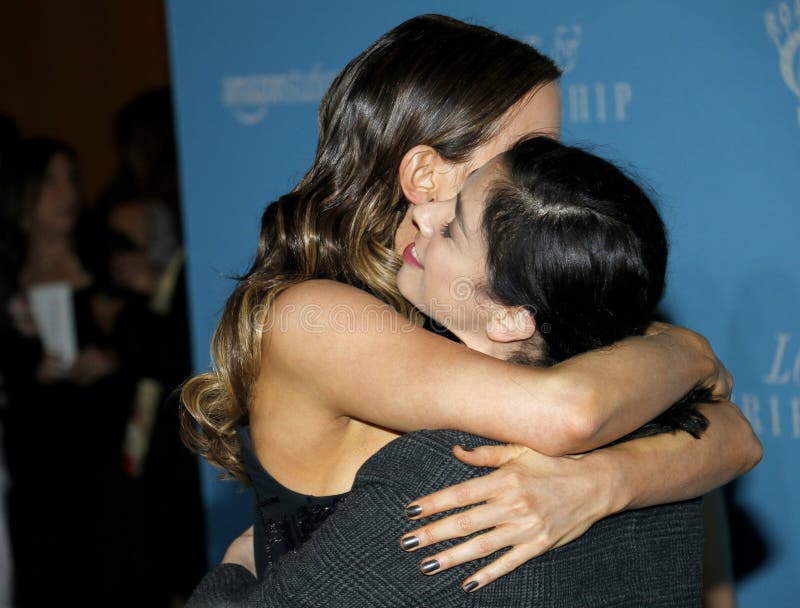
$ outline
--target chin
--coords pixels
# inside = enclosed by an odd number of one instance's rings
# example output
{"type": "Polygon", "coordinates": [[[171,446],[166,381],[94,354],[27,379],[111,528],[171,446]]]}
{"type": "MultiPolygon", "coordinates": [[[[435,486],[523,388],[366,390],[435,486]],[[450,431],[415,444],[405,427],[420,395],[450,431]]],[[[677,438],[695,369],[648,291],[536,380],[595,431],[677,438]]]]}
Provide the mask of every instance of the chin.
{"type": "Polygon", "coordinates": [[[404,264],[398,272],[397,277],[397,287],[402,296],[416,308],[422,310],[420,306],[420,299],[413,287],[413,277],[409,275],[414,271],[405,264],[404,264]]]}

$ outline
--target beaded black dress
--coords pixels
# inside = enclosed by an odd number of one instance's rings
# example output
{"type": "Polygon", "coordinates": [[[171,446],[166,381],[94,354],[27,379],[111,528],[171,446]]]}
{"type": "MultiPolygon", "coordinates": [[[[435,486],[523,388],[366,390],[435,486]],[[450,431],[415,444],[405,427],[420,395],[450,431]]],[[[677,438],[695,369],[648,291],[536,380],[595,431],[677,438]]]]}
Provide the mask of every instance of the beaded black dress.
{"type": "Polygon", "coordinates": [[[336,504],[346,494],[330,496],[311,496],[297,493],[283,486],[262,467],[256,455],[252,442],[249,426],[241,426],[238,431],[243,462],[251,481],[255,496],[254,545],[256,570],[260,576],[267,567],[287,552],[293,551],[308,538],[311,533],[334,511],[336,504]]]}

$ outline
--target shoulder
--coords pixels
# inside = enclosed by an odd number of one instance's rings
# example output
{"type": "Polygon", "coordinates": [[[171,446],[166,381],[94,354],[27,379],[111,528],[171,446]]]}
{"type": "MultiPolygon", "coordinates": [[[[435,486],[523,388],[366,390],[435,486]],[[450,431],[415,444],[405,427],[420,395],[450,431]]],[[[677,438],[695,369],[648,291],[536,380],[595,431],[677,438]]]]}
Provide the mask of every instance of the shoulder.
{"type": "Polygon", "coordinates": [[[356,336],[364,336],[380,333],[382,329],[392,328],[403,333],[411,331],[416,327],[412,322],[389,305],[367,292],[352,286],[334,281],[321,279],[306,281],[293,285],[280,293],[271,307],[267,319],[269,328],[279,327],[282,334],[290,334],[299,330],[312,336],[325,336],[330,334],[356,336]]]}
{"type": "Polygon", "coordinates": [[[342,303],[352,303],[360,305],[380,306],[390,308],[390,306],[367,292],[347,284],[327,279],[313,279],[294,284],[280,293],[275,302],[276,308],[312,304],[323,306],[330,306],[342,303]]]}

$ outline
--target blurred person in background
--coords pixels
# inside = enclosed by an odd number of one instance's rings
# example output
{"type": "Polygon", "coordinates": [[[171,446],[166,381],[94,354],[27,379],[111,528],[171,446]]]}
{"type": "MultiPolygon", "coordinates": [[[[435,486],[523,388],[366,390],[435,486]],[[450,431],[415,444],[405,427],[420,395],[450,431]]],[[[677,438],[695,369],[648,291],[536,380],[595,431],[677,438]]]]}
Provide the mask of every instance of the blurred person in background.
{"type": "MultiPolygon", "coordinates": [[[[6,501],[9,479],[5,462],[4,425],[8,402],[4,369],[0,366],[0,608],[10,607],[12,602],[13,559],[12,561],[6,501]]],[[[11,227],[13,223],[8,216],[8,205],[0,204],[0,338],[4,334],[6,329],[10,327],[10,318],[6,313],[7,305],[13,291],[11,264],[16,255],[16,230],[11,227]]],[[[10,186],[9,162],[19,141],[19,132],[16,122],[8,116],[0,115],[0,203],[6,200],[4,194],[10,186]]]]}
{"type": "Polygon", "coordinates": [[[139,95],[119,112],[115,127],[120,162],[117,173],[95,207],[93,227],[98,237],[91,242],[104,244],[105,251],[96,257],[106,265],[97,271],[106,274],[111,291],[123,302],[113,330],[121,365],[135,381],[121,449],[122,470],[115,537],[117,559],[106,562],[108,589],[125,588],[127,596],[118,599],[117,605],[163,606],[184,601],[205,572],[204,526],[197,459],[180,443],[177,388],[191,372],[184,270],[184,252],[181,246],[177,181],[170,91],[162,89],[139,95]]]}
{"type": "Polygon", "coordinates": [[[76,598],[84,605],[103,604],[96,584],[87,584],[82,569],[84,560],[99,554],[104,534],[102,525],[109,481],[117,474],[126,410],[122,405],[132,389],[121,368],[111,333],[120,305],[106,294],[79,252],[76,230],[80,209],[76,155],[72,147],[53,138],[22,139],[10,165],[9,187],[5,189],[3,204],[7,232],[14,232],[15,250],[5,266],[14,291],[8,302],[8,323],[4,330],[0,365],[5,375],[8,407],[5,436],[10,477],[9,514],[15,570],[14,593],[17,607],[45,606],[76,598]],[[41,324],[34,317],[29,296],[31,288],[54,284],[66,286],[70,293],[73,325],[78,347],[75,361],[69,364],[43,347],[41,324]],[[47,569],[47,584],[42,584],[42,572],[47,569]]]}

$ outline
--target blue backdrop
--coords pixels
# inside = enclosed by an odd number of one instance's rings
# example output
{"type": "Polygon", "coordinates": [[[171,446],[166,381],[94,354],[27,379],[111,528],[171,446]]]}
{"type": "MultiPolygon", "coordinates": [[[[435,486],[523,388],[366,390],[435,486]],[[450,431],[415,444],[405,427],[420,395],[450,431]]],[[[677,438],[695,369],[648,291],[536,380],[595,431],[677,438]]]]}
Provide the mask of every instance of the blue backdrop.
{"type": "MultiPolygon", "coordinates": [[[[397,2],[376,4],[368,1],[281,3],[252,0],[169,0],[168,13],[172,66],[177,110],[195,366],[200,370],[208,366],[210,337],[232,283],[224,277],[243,271],[255,249],[259,216],[265,204],[291,188],[309,165],[316,145],[316,106],[327,85],[344,64],[383,32],[417,13],[438,12],[477,22],[527,40],[557,59],[563,68],[564,140],[592,144],[600,153],[631,166],[657,190],[672,237],[672,255],[665,309],[674,320],[706,334],[736,377],[735,397],[763,441],[766,456],[758,468],[736,484],[735,505],[752,523],[735,531],[762,538],[765,558],[738,585],[741,606],[800,606],[800,492],[796,465],[800,456],[800,354],[798,245],[800,173],[800,2],[692,0],[666,2],[567,0],[397,2]]],[[[215,480],[215,473],[206,467],[204,480],[211,562],[217,562],[228,543],[250,520],[250,496],[215,480]]]]}

